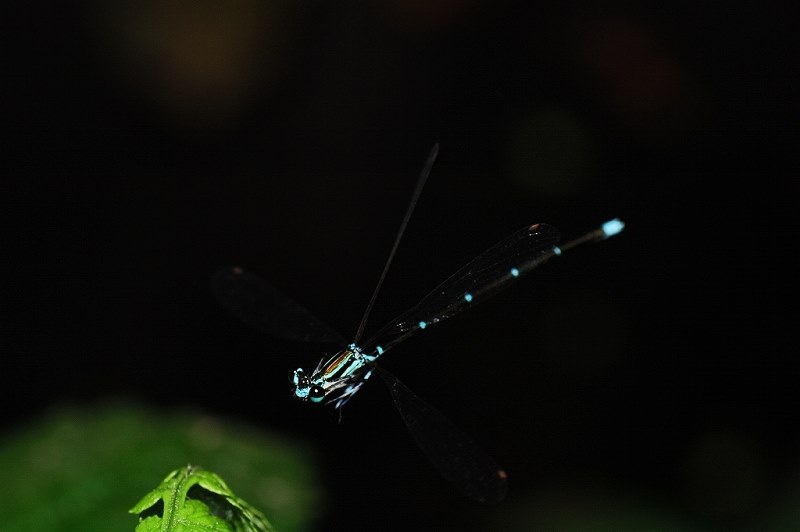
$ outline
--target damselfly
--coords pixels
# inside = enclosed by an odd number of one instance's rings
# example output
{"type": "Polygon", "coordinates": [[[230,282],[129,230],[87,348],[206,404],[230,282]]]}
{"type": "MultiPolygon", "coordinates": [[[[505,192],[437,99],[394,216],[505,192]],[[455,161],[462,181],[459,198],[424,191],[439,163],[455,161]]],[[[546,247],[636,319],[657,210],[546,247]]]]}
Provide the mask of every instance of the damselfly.
{"type": "Polygon", "coordinates": [[[556,228],[543,223],[523,227],[478,256],[444,281],[413,307],[396,318],[362,342],[367,320],[438,152],[435,144],[420,176],[383,271],[352,341],[348,343],[335,331],[261,279],[238,268],[226,268],[212,278],[212,290],[225,308],[245,322],[274,336],[295,340],[329,343],[345,346],[329,358],[323,358],[311,373],[298,368],[291,375],[294,396],[304,401],[332,403],[337,410],[351,399],[373,373],[377,373],[387,385],[400,414],[418,445],[444,477],[469,497],[482,502],[500,502],[507,492],[507,475],[490,456],[439,412],[418,397],[396,378],[377,364],[377,360],[394,346],[418,332],[470,308],[506,287],[541,264],[580,244],[603,240],[620,232],[625,226],[618,218],[607,222],[597,229],[559,246],[560,235],[556,228]]]}

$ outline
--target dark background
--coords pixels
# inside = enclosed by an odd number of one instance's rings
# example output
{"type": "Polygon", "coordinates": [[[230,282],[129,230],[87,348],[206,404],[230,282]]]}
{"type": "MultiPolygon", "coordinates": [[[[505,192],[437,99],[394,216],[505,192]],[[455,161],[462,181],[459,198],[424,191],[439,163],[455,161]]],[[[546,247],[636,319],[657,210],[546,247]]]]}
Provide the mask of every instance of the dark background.
{"type": "Polygon", "coordinates": [[[754,3],[725,5],[725,12],[679,1],[657,9],[636,2],[539,4],[471,1],[302,4],[239,0],[230,2],[28,3],[4,17],[12,53],[3,68],[4,108],[2,335],[3,430],[11,429],[57,403],[126,396],[166,407],[187,404],[316,443],[329,500],[322,530],[511,529],[511,515],[535,522],[538,512],[585,512],[589,523],[598,508],[652,508],[692,528],[763,530],[800,491],[796,283],[797,104],[790,75],[797,57],[789,14],[754,3]],[[388,355],[383,365],[485,446],[511,475],[509,500],[497,507],[475,505],[446,484],[420,455],[377,378],[346,407],[341,425],[334,411],[293,401],[287,377],[296,366],[316,366],[320,348],[272,339],[235,321],[212,299],[207,281],[220,266],[239,264],[269,280],[347,336],[353,335],[383,265],[424,159],[435,141],[442,150],[371,319],[372,330],[410,306],[464,262],[521,226],[545,220],[573,238],[616,216],[628,224],[619,238],[564,254],[491,301],[408,341],[388,355]]]}

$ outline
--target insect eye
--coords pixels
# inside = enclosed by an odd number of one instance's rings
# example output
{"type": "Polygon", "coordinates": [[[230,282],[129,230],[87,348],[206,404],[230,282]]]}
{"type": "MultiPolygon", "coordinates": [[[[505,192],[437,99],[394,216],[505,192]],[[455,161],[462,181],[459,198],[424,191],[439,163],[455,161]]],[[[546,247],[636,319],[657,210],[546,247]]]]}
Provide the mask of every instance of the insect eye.
{"type": "Polygon", "coordinates": [[[325,396],[325,391],[321,386],[315,385],[310,388],[308,397],[312,402],[317,403],[321,402],[325,396]]]}

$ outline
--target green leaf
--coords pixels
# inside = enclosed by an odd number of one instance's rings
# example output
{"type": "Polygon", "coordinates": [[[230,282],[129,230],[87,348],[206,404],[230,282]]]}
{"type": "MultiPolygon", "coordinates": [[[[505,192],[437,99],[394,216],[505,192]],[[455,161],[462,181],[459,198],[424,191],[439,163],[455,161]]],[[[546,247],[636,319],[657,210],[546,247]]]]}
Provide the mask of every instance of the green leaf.
{"type": "MultiPolygon", "coordinates": [[[[235,490],[237,495],[263,511],[279,532],[299,532],[311,530],[321,508],[322,496],[310,446],[282,434],[214,416],[196,409],[154,408],[134,403],[114,400],[96,404],[59,406],[0,436],[0,529],[4,532],[131,532],[136,525],[136,519],[126,512],[135,500],[153,489],[156,480],[180,464],[202,464],[205,469],[221,475],[235,490]]],[[[213,492],[220,486],[210,482],[196,487],[215,496],[247,516],[250,507],[213,492]]],[[[148,508],[162,500],[160,494],[150,494],[139,503],[148,508]]]]}
{"type": "Polygon", "coordinates": [[[168,522],[159,516],[153,515],[142,519],[136,528],[136,532],[232,532],[237,530],[224,520],[210,513],[209,508],[200,501],[189,499],[184,502],[181,509],[181,515],[168,522]]]}
{"type": "Polygon", "coordinates": [[[220,476],[195,466],[191,465],[171,472],[156,489],[144,496],[129,512],[140,515],[140,524],[136,528],[137,532],[157,531],[161,532],[206,531],[233,532],[270,532],[274,530],[263,514],[233,493],[220,476]]]}

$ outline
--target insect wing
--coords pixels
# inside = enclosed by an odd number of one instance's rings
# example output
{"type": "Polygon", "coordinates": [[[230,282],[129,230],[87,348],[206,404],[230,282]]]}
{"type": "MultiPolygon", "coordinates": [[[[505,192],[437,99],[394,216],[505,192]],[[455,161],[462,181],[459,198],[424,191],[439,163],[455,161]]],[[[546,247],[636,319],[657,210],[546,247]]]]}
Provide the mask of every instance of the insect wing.
{"type": "Polygon", "coordinates": [[[344,345],[344,340],[335,330],[319,320],[307,310],[259,277],[236,267],[222,269],[212,277],[211,284],[212,292],[225,309],[247,324],[275,337],[298,341],[328,343],[344,345]]]}
{"type": "Polygon", "coordinates": [[[464,266],[439,285],[412,308],[396,318],[377,332],[363,346],[365,352],[371,352],[378,346],[385,350],[419,330],[455,315],[484,300],[508,286],[519,277],[530,271],[558,253],[556,246],[560,238],[560,233],[555,227],[542,223],[524,227],[490,248],[464,266]]]}
{"type": "Polygon", "coordinates": [[[399,380],[387,371],[378,366],[373,367],[388,386],[395,404],[409,431],[420,448],[431,462],[448,481],[472,499],[485,503],[496,503],[503,500],[507,492],[507,481],[506,474],[483,449],[459,429],[442,414],[417,396],[399,380]]]}

